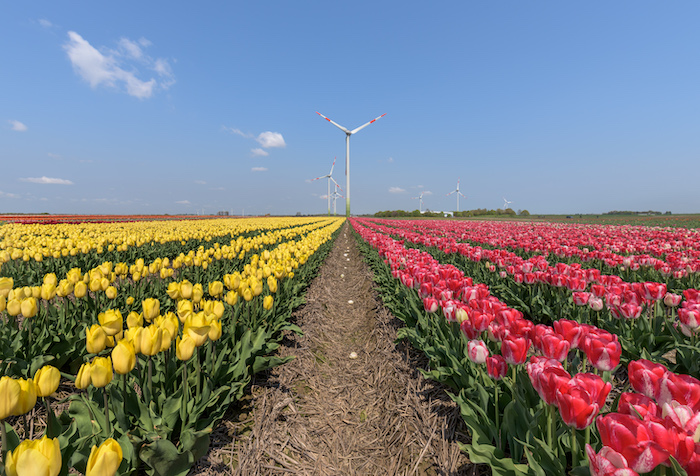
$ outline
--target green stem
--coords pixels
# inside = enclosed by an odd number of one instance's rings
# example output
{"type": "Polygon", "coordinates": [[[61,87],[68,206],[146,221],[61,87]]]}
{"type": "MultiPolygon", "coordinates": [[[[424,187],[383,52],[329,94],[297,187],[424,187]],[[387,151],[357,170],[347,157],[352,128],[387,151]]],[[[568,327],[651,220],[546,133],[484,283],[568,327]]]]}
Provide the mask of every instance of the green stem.
{"type": "Polygon", "coordinates": [[[0,420],[0,437],[2,441],[1,444],[1,451],[2,461],[4,462],[6,461],[7,445],[7,438],[5,422],[4,420],[0,420]]]}
{"type": "Polygon", "coordinates": [[[148,398],[146,402],[147,405],[149,405],[152,398],[152,356],[148,356],[148,369],[147,382],[148,398]]]}
{"type": "Polygon", "coordinates": [[[493,382],[495,383],[494,388],[494,395],[495,415],[495,419],[496,439],[497,447],[500,451],[501,447],[500,424],[500,418],[499,395],[499,388],[497,382],[493,382]]]}
{"type": "Polygon", "coordinates": [[[122,374],[122,387],[123,405],[123,409],[124,415],[126,415],[126,411],[127,403],[126,405],[127,395],[127,385],[126,387],[127,374],[122,374]]]}
{"type": "Polygon", "coordinates": [[[547,442],[550,449],[553,449],[553,444],[554,422],[554,405],[550,404],[546,406],[548,410],[547,413],[548,420],[547,427],[547,442]]]}
{"type": "Polygon", "coordinates": [[[107,391],[106,386],[102,388],[104,397],[104,409],[106,422],[107,430],[108,435],[111,435],[111,424],[109,416],[109,406],[108,393],[107,391]]]}
{"type": "Polygon", "coordinates": [[[195,349],[195,361],[197,374],[196,375],[196,398],[199,398],[201,390],[201,372],[200,351],[200,347],[195,349]]]}
{"type": "Polygon", "coordinates": [[[571,440],[572,462],[572,468],[578,466],[578,453],[576,439],[576,429],[573,427],[571,427],[571,440]]]}

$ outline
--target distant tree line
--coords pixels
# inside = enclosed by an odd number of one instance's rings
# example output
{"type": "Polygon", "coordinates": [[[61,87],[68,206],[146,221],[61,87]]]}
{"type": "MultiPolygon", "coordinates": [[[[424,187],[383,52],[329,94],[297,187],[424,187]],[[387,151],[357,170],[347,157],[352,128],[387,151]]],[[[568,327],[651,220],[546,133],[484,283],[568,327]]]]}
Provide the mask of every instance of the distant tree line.
{"type": "MultiPolygon", "coordinates": [[[[649,210],[650,211],[610,211],[602,214],[605,215],[662,215],[662,212],[649,210]]],[[[668,211],[664,214],[670,215],[672,212],[668,211]]]]}
{"type": "MultiPolygon", "coordinates": [[[[528,210],[518,210],[517,214],[511,207],[506,209],[482,209],[468,210],[457,212],[453,212],[453,216],[458,217],[496,216],[500,216],[504,217],[509,216],[529,216],[530,214],[528,210]]],[[[445,212],[433,212],[428,210],[422,213],[417,209],[412,211],[396,210],[380,211],[375,213],[374,216],[380,218],[407,217],[443,217],[445,212]]]]}

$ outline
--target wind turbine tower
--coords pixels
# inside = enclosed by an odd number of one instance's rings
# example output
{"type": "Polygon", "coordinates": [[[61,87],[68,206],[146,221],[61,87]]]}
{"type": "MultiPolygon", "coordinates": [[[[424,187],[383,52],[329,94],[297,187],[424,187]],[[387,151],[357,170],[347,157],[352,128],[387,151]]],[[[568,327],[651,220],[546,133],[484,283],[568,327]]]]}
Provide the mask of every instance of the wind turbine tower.
{"type": "Polygon", "coordinates": [[[452,194],[457,193],[457,212],[460,212],[460,203],[459,205],[460,199],[460,195],[465,198],[466,198],[460,191],[460,179],[458,178],[457,186],[456,189],[445,195],[448,196],[452,194]]]}
{"type": "Polygon", "coordinates": [[[419,196],[417,197],[410,197],[413,199],[418,199],[419,201],[419,209],[420,213],[423,213],[422,206],[423,208],[423,198],[424,192],[421,192],[419,196]]]}
{"type": "Polygon", "coordinates": [[[327,117],[318,112],[315,112],[320,116],[343,131],[346,135],[346,191],[346,217],[350,217],[350,156],[349,149],[350,136],[356,133],[386,115],[386,113],[360,126],[353,130],[349,130],[333,121],[327,117]]]}

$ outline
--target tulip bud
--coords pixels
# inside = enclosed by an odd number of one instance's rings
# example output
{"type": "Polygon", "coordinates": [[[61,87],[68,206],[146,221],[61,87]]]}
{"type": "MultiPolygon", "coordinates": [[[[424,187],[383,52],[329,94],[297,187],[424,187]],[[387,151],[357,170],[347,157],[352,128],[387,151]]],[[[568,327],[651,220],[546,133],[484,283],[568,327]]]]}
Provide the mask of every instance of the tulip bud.
{"type": "Polygon", "coordinates": [[[161,349],[163,337],[163,330],[154,325],[151,325],[146,327],[140,328],[140,330],[135,336],[134,341],[138,340],[138,344],[134,346],[139,348],[141,353],[148,356],[156,355],[161,349]]]}
{"type": "Polygon", "coordinates": [[[28,297],[21,301],[21,311],[22,315],[26,318],[31,318],[37,315],[38,309],[36,298],[32,297],[28,297]]]}
{"type": "Polygon", "coordinates": [[[270,275],[267,279],[268,288],[271,293],[276,293],[278,288],[278,282],[276,278],[274,276],[270,275]]]}
{"type": "Polygon", "coordinates": [[[53,476],[57,476],[61,470],[62,466],[62,458],[58,438],[49,439],[46,435],[38,440],[23,440],[13,451],[9,451],[6,456],[6,460],[5,469],[8,476],[38,475],[53,476]]]}
{"type": "Polygon", "coordinates": [[[4,296],[0,296],[0,313],[4,311],[6,308],[6,299],[4,296]]]}
{"type": "Polygon", "coordinates": [[[13,278],[7,277],[0,277],[0,296],[7,298],[9,293],[13,289],[14,283],[13,278]]]}
{"type": "Polygon", "coordinates": [[[265,297],[263,301],[263,307],[265,310],[269,310],[272,309],[273,305],[273,297],[270,295],[269,295],[265,297]]]}
{"type": "Polygon", "coordinates": [[[135,299],[133,296],[128,296],[126,300],[126,304],[130,306],[131,305],[134,303],[135,299]]]}
{"type": "Polygon", "coordinates": [[[213,341],[217,341],[221,337],[222,333],[222,322],[218,319],[214,318],[209,321],[210,328],[208,334],[209,340],[213,341]]]}
{"type": "Polygon", "coordinates": [[[90,371],[90,376],[92,385],[99,388],[103,387],[110,383],[113,377],[112,363],[110,357],[97,357],[93,359],[90,371]]]}
{"type": "Polygon", "coordinates": [[[82,281],[78,281],[74,286],[74,288],[73,293],[76,298],[82,298],[86,296],[87,292],[87,284],[82,281]]]}
{"type": "Polygon", "coordinates": [[[192,357],[194,350],[196,346],[195,341],[189,334],[184,334],[182,338],[178,337],[176,343],[176,355],[179,360],[184,361],[188,360],[192,357]]]}
{"type": "Polygon", "coordinates": [[[184,322],[183,334],[188,334],[194,339],[196,347],[199,347],[205,343],[208,337],[210,326],[203,312],[199,312],[192,315],[184,322]]]}
{"type": "Polygon", "coordinates": [[[160,304],[158,299],[154,298],[148,298],[142,301],[143,316],[146,321],[150,323],[154,318],[160,314],[160,304]]]}
{"type": "Polygon", "coordinates": [[[58,281],[57,277],[55,273],[49,273],[44,276],[42,284],[46,284],[50,285],[57,286],[58,282],[58,281]]]}
{"type": "Polygon", "coordinates": [[[192,298],[193,290],[193,284],[187,280],[183,280],[180,284],[180,293],[183,299],[190,299],[192,298]]]}
{"type": "Polygon", "coordinates": [[[108,299],[115,299],[118,293],[116,287],[110,285],[106,288],[105,293],[108,299]]]}
{"type": "Polygon", "coordinates": [[[251,289],[246,287],[242,292],[242,296],[246,302],[248,302],[252,300],[253,296],[251,289]]]}
{"type": "Polygon", "coordinates": [[[82,364],[77,374],[75,382],[75,386],[79,389],[84,389],[88,387],[91,383],[91,363],[87,362],[82,364]]]}
{"type": "Polygon", "coordinates": [[[21,388],[17,380],[6,376],[0,377],[0,424],[4,425],[3,420],[10,416],[13,416],[21,394],[21,388]]]}
{"type": "Polygon", "coordinates": [[[98,320],[104,331],[107,336],[113,336],[117,334],[123,330],[123,318],[121,312],[117,309],[109,309],[103,313],[98,314],[98,320]]]}
{"type": "Polygon", "coordinates": [[[180,299],[181,299],[180,285],[181,284],[176,282],[172,282],[168,284],[168,286],[166,292],[171,299],[176,301],[180,299]]]}
{"type": "Polygon", "coordinates": [[[262,282],[255,279],[254,283],[252,283],[251,288],[251,290],[254,296],[258,296],[263,293],[262,292],[263,290],[263,286],[262,282]]]}
{"type": "Polygon", "coordinates": [[[200,302],[200,301],[204,294],[203,287],[201,284],[202,283],[198,283],[193,286],[192,293],[192,299],[195,304],[200,302]]]}
{"type": "Polygon", "coordinates": [[[220,319],[223,317],[225,310],[224,304],[220,301],[214,301],[213,303],[211,312],[216,316],[216,318],[220,319]]]}
{"type": "Polygon", "coordinates": [[[212,281],[214,282],[210,282],[208,287],[209,295],[216,298],[220,297],[223,292],[223,283],[220,281],[212,281]]]}
{"type": "Polygon", "coordinates": [[[87,463],[86,476],[114,476],[116,473],[123,459],[123,454],[121,446],[113,438],[109,438],[99,446],[95,445],[92,448],[87,463]]]}
{"type": "Polygon", "coordinates": [[[133,343],[125,339],[121,339],[116,345],[112,351],[111,356],[113,366],[116,373],[122,375],[129,373],[136,365],[136,358],[135,349],[133,343]]]}
{"type": "Polygon", "coordinates": [[[14,415],[17,416],[25,414],[29,412],[35,406],[37,398],[36,386],[35,385],[33,379],[23,379],[17,379],[21,392],[17,404],[14,408],[14,415]]]}
{"type": "Polygon", "coordinates": [[[192,301],[185,299],[178,301],[177,310],[178,317],[183,324],[187,318],[192,315],[193,311],[193,305],[192,301]]]}
{"type": "Polygon", "coordinates": [[[107,335],[103,327],[97,324],[95,324],[86,330],[86,348],[87,352],[93,354],[97,354],[106,348],[107,342],[107,335]]]}
{"type": "Polygon", "coordinates": [[[41,297],[41,286],[33,286],[29,289],[31,289],[31,294],[26,297],[31,297],[35,299],[40,299],[41,297]]]}
{"type": "Polygon", "coordinates": [[[73,268],[66,273],[66,278],[71,284],[75,285],[76,284],[83,279],[82,272],[80,268],[73,268]]]}
{"type": "Polygon", "coordinates": [[[69,295],[73,292],[74,285],[69,281],[66,279],[62,279],[59,283],[57,287],[56,294],[61,297],[65,297],[69,295]]]}
{"type": "Polygon", "coordinates": [[[131,311],[128,315],[126,320],[128,329],[131,329],[143,326],[143,315],[135,311],[131,311]]]}
{"type": "Polygon", "coordinates": [[[46,397],[56,392],[60,382],[60,373],[58,369],[50,365],[45,365],[36,372],[34,376],[34,382],[37,394],[40,397],[46,397]]]}
{"type": "Polygon", "coordinates": [[[9,315],[14,317],[15,316],[19,315],[21,312],[21,302],[19,299],[13,298],[8,301],[7,304],[6,308],[9,315]]]}
{"type": "Polygon", "coordinates": [[[233,306],[237,303],[238,299],[238,293],[235,291],[230,291],[226,294],[225,298],[226,302],[230,305],[233,306]]]}
{"type": "Polygon", "coordinates": [[[41,299],[48,300],[52,299],[57,293],[57,289],[55,284],[51,283],[44,283],[41,287],[41,299]]]}

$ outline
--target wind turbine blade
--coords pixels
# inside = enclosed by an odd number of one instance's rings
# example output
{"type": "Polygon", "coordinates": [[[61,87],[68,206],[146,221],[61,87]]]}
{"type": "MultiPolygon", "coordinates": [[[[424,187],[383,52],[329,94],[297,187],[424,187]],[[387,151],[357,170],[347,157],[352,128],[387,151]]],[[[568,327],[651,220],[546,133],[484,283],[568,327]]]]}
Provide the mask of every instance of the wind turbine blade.
{"type": "Polygon", "coordinates": [[[463,198],[467,198],[465,195],[460,192],[457,193],[463,197],[463,198]]]}
{"type": "Polygon", "coordinates": [[[387,114],[385,113],[378,117],[355,129],[349,132],[350,134],[354,134],[356,133],[367,126],[371,124],[377,120],[385,116],[387,114]]]}
{"type": "Polygon", "coordinates": [[[457,190],[454,190],[450,192],[447,194],[445,195],[448,196],[456,192],[456,193],[460,193],[459,190],[460,189],[455,189],[457,190]]]}
{"type": "Polygon", "coordinates": [[[333,181],[334,184],[341,190],[343,190],[341,186],[331,177],[329,177],[331,181],[333,181]]]}
{"type": "Polygon", "coordinates": [[[318,180],[324,178],[329,178],[329,175],[325,175],[323,176],[322,176],[315,178],[310,181],[313,181],[318,180]]]}
{"type": "Polygon", "coordinates": [[[343,131],[347,134],[351,134],[351,132],[346,129],[346,128],[336,123],[327,117],[321,114],[317,111],[316,112],[316,113],[343,131]]]}
{"type": "Polygon", "coordinates": [[[329,178],[331,177],[333,172],[334,166],[336,162],[337,157],[334,157],[334,160],[331,168],[329,174],[328,173],[329,178]]]}

